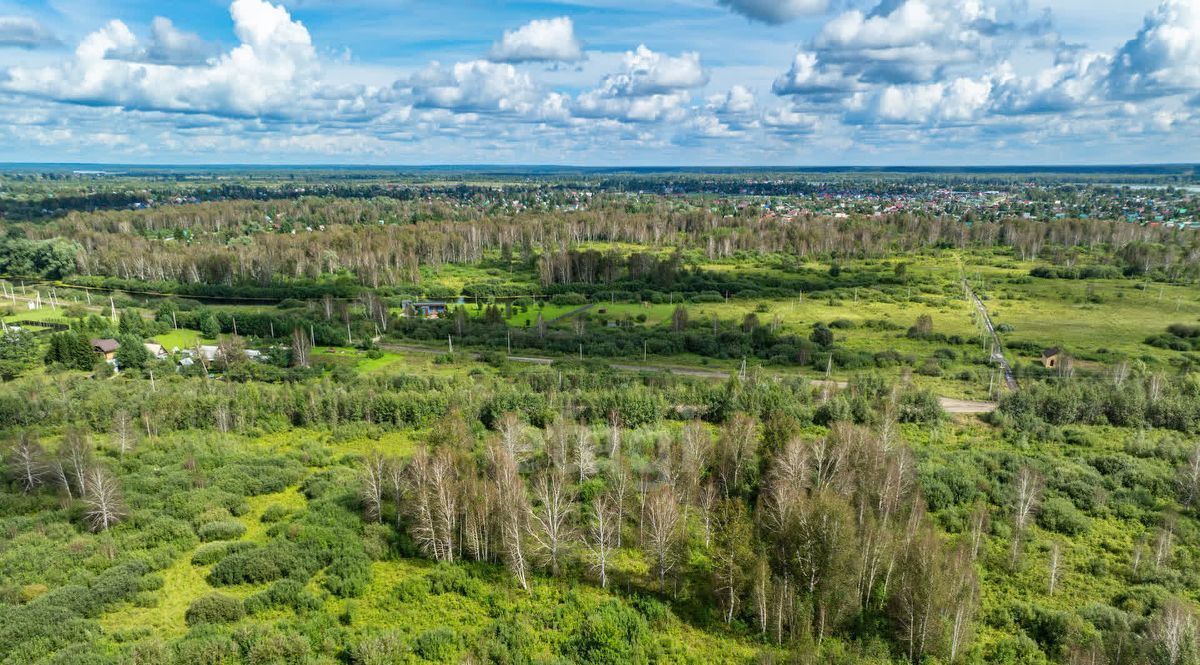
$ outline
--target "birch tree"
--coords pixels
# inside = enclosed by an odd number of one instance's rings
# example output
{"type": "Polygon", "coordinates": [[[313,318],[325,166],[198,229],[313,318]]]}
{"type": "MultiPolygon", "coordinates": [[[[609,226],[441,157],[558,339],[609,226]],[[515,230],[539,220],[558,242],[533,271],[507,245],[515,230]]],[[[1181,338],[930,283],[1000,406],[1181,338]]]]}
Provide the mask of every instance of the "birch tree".
{"type": "Polygon", "coordinates": [[[557,576],[574,538],[575,533],[573,521],[574,513],[574,494],[570,489],[568,483],[561,473],[551,470],[539,474],[534,483],[534,495],[537,503],[534,509],[531,533],[535,543],[535,552],[544,565],[548,567],[552,576],[557,576]]]}
{"type": "Polygon", "coordinates": [[[1013,515],[1014,527],[1011,556],[1011,564],[1015,566],[1020,557],[1024,533],[1030,522],[1036,513],[1041,493],[1041,478],[1034,470],[1027,466],[1021,468],[1018,472],[1014,482],[1014,510],[1013,515]]]}
{"type": "Polygon", "coordinates": [[[124,457],[124,455],[132,450],[136,443],[136,429],[130,412],[125,409],[120,409],[114,412],[112,423],[111,435],[120,456],[124,457]]]}
{"type": "Polygon", "coordinates": [[[647,492],[645,504],[645,547],[647,556],[652,563],[653,569],[660,585],[664,585],[667,575],[673,571],[678,561],[680,519],[681,515],[677,499],[673,491],[669,486],[661,485],[647,492]]]}
{"type": "Polygon", "coordinates": [[[94,532],[100,532],[109,529],[127,516],[117,479],[104,468],[98,465],[90,468],[86,473],[86,491],[83,496],[85,507],[85,519],[90,530],[94,532]]]}
{"type": "Polygon", "coordinates": [[[499,526],[502,554],[505,563],[522,589],[529,590],[528,576],[529,564],[526,543],[530,511],[523,481],[520,476],[516,461],[505,447],[495,443],[488,450],[489,463],[496,494],[496,515],[499,526]]]}
{"type": "Polygon", "coordinates": [[[34,433],[26,431],[21,433],[9,456],[10,473],[25,494],[34,491],[44,483],[47,471],[46,456],[34,433]]]}
{"type": "Polygon", "coordinates": [[[599,495],[593,500],[591,517],[586,544],[590,556],[591,568],[597,575],[602,587],[607,588],[609,562],[617,545],[619,529],[618,513],[611,499],[606,495],[599,495]]]}
{"type": "Polygon", "coordinates": [[[371,453],[364,462],[360,475],[360,496],[367,519],[378,523],[382,521],[384,497],[387,491],[387,478],[388,464],[386,459],[378,453],[371,453]]]}

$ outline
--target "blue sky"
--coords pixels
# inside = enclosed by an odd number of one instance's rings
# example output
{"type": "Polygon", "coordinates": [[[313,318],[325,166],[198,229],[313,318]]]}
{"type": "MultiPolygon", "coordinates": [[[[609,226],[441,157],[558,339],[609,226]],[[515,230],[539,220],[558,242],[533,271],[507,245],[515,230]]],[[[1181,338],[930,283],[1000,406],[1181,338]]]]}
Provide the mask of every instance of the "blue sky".
{"type": "Polygon", "coordinates": [[[573,2],[469,2],[409,0],[0,0],[0,160],[144,163],[553,164],[602,165],[1088,164],[1200,161],[1200,0],[580,0],[573,2]]]}

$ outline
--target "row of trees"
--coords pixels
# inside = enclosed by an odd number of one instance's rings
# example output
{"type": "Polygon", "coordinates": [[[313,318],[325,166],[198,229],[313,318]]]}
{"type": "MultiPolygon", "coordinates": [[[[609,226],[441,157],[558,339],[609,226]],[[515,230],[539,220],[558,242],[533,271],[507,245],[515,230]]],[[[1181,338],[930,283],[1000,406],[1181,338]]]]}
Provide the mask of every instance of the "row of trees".
{"type": "MultiPolygon", "coordinates": [[[[8,453],[7,466],[10,479],[26,494],[46,489],[56,490],[69,501],[82,503],[84,522],[92,532],[104,531],[116,525],[129,515],[123,500],[118,479],[93,456],[93,446],[85,432],[77,428],[68,428],[55,455],[48,454],[39,442],[35,432],[27,430],[21,433],[8,453]]],[[[133,446],[134,426],[128,412],[120,411],[113,422],[114,436],[122,456],[133,446]]]]}
{"type": "Polygon", "coordinates": [[[690,421],[677,434],[658,440],[647,460],[626,449],[622,425],[615,418],[600,434],[560,417],[542,433],[527,428],[515,413],[500,418],[482,456],[472,454],[472,440],[444,434],[406,460],[371,454],[362,465],[361,498],[368,520],[394,519],[428,558],[448,563],[460,559],[503,562],[520,588],[528,588],[534,570],[553,576],[588,573],[599,585],[645,583],[663,593],[714,603],[724,623],[740,622],[777,644],[817,643],[832,635],[862,635],[880,624],[909,661],[917,664],[932,654],[955,662],[967,651],[978,592],[973,561],[979,546],[954,546],[938,534],[926,516],[915,480],[915,462],[888,420],[877,431],[841,422],[822,438],[790,437],[775,449],[765,448],[758,419],[736,414],[712,434],[706,424],[690,421]],[[639,550],[650,575],[644,580],[616,562],[618,551],[639,550]]]}
{"type": "MultiPolygon", "coordinates": [[[[655,251],[670,247],[694,249],[711,258],[731,257],[740,252],[781,252],[803,257],[878,257],[932,247],[1012,247],[1023,259],[1036,260],[1051,246],[1107,247],[1140,273],[1158,267],[1170,276],[1194,278],[1200,252],[1193,232],[1102,220],[1063,220],[1044,222],[1014,219],[965,225],[958,218],[907,215],[838,219],[803,213],[789,219],[750,211],[728,216],[697,206],[678,211],[661,202],[631,213],[622,199],[600,200],[579,211],[485,214],[485,209],[468,205],[452,218],[403,224],[377,224],[388,216],[371,209],[372,202],[311,199],[268,206],[260,202],[242,201],[72,217],[53,225],[24,227],[27,237],[56,248],[75,248],[72,273],[143,281],[223,285],[268,285],[279,280],[313,280],[346,272],[366,287],[419,283],[421,267],[455,263],[479,264],[487,251],[519,256],[526,265],[540,269],[543,282],[602,279],[606,268],[603,254],[588,260],[586,252],[565,263],[562,252],[583,242],[637,243],[655,251]],[[314,230],[282,234],[262,222],[274,216],[297,221],[314,230]],[[185,225],[187,233],[166,242],[150,230],[185,225]],[[354,215],[333,214],[349,204],[354,215]],[[539,266],[532,264],[535,256],[544,257],[539,266]]],[[[24,261],[26,240],[14,240],[0,247],[0,266],[8,262],[33,274],[65,273],[58,260],[52,269],[24,261]]]]}

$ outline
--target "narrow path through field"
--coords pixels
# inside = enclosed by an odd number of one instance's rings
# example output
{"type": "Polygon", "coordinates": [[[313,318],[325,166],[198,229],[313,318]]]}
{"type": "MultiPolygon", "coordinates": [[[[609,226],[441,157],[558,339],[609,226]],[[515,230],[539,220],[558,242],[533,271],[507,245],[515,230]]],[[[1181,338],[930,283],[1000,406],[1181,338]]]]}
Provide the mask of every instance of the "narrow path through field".
{"type": "Polygon", "coordinates": [[[593,308],[597,304],[593,302],[594,303],[589,303],[555,317],[545,322],[548,325],[552,325],[564,320],[577,316],[593,308]]]}
{"type": "MultiPolygon", "coordinates": [[[[679,375],[712,380],[725,380],[730,376],[730,372],[679,366],[652,364],[607,363],[609,367],[619,371],[642,372],[668,372],[679,375]]],[[[946,412],[953,414],[985,414],[996,410],[998,403],[989,401],[977,401],[946,397],[939,397],[939,401],[946,412]]],[[[399,352],[434,354],[445,353],[442,349],[413,345],[384,343],[377,345],[383,350],[399,352]]],[[[551,365],[556,358],[537,356],[522,356],[508,355],[507,360],[514,362],[542,365],[551,365]]],[[[843,381],[829,381],[821,379],[810,379],[810,383],[815,386],[829,386],[837,388],[845,388],[848,384],[843,381]]],[[[784,377],[785,375],[767,371],[768,376],[784,377]]]]}

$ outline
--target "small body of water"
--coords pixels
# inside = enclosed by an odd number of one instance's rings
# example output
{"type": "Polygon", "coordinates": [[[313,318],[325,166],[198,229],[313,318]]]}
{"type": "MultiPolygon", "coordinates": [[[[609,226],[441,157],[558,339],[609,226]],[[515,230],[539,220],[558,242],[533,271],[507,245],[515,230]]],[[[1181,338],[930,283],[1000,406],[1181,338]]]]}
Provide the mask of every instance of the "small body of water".
{"type": "MultiPolygon", "coordinates": [[[[1120,185],[1133,190],[1165,190],[1169,186],[1165,185],[1127,184],[1129,185],[1120,185]]],[[[1200,185],[1175,185],[1174,189],[1186,191],[1192,193],[1200,193],[1200,185]]]]}

